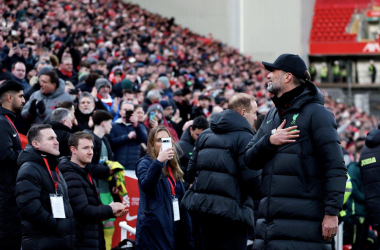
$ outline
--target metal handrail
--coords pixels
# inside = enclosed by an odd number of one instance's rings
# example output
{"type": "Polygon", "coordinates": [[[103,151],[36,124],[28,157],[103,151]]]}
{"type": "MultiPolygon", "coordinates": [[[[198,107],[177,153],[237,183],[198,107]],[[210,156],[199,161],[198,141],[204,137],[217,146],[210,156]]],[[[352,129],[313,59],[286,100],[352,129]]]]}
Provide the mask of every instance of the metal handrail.
{"type": "Polygon", "coordinates": [[[127,234],[128,232],[133,234],[134,236],[136,233],[136,229],[128,225],[126,221],[123,221],[119,223],[119,225],[121,229],[121,241],[124,241],[122,240],[127,239],[127,234]]]}

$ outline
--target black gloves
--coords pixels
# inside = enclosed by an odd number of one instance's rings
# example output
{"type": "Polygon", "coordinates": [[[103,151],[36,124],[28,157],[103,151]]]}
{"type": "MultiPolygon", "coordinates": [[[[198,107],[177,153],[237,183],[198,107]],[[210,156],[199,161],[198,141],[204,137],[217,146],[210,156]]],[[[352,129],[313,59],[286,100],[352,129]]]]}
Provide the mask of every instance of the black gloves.
{"type": "Polygon", "coordinates": [[[40,114],[43,114],[45,112],[46,108],[44,103],[42,99],[41,101],[38,102],[36,106],[37,106],[37,110],[38,109],[40,114]]]}
{"type": "Polygon", "coordinates": [[[31,115],[35,115],[37,111],[38,110],[40,114],[43,114],[46,110],[45,104],[44,104],[43,100],[39,101],[36,99],[35,99],[31,102],[31,106],[30,104],[29,110],[28,110],[31,115]]]}
{"type": "Polygon", "coordinates": [[[28,112],[32,115],[36,114],[37,105],[36,104],[38,100],[37,99],[33,99],[35,100],[31,101],[31,104],[29,108],[28,112]]]}

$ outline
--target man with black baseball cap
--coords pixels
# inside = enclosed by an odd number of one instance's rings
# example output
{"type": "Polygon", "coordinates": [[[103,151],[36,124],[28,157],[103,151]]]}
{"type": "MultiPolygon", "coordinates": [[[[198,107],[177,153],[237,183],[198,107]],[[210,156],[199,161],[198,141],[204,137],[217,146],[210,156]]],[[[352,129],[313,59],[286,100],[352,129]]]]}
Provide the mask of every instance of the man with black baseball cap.
{"type": "Polygon", "coordinates": [[[13,80],[8,80],[0,85],[0,98],[1,102],[0,113],[0,137],[2,141],[0,144],[0,226],[0,245],[2,249],[15,249],[19,250],[21,247],[21,221],[17,209],[15,193],[16,179],[18,171],[17,158],[22,149],[19,134],[13,122],[16,117],[16,114],[20,114],[25,102],[23,94],[24,86],[13,80]]]}
{"type": "Polygon", "coordinates": [[[346,180],[346,169],[336,129],[337,125],[333,114],[324,107],[324,97],[320,90],[310,81],[310,75],[304,62],[298,55],[283,54],[273,63],[262,62],[266,69],[270,71],[269,76],[268,91],[273,95],[272,100],[275,105],[266,115],[260,128],[246,148],[244,159],[247,166],[255,170],[263,169],[261,189],[263,198],[260,203],[256,231],[256,238],[252,249],[331,249],[331,239],[337,234],[338,220],[338,213],[342,209],[346,180]]]}

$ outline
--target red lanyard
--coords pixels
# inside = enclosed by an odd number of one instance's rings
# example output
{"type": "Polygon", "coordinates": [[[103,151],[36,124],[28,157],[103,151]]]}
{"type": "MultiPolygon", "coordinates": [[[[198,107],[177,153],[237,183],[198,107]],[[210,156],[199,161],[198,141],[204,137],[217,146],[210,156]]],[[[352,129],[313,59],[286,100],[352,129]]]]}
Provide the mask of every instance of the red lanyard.
{"type": "Polygon", "coordinates": [[[91,185],[95,185],[93,183],[93,181],[89,172],[87,174],[90,181],[91,185]]]}
{"type": "Polygon", "coordinates": [[[5,116],[9,121],[13,127],[16,131],[18,135],[18,139],[19,139],[21,145],[21,141],[20,136],[18,131],[14,125],[14,124],[10,118],[6,115],[5,116]]]}
{"type": "Polygon", "coordinates": [[[168,180],[171,187],[171,192],[173,196],[175,196],[175,192],[176,182],[174,178],[172,173],[171,168],[172,167],[168,166],[169,177],[167,177],[168,180]],[[173,184],[174,182],[174,186],[173,184]]]}
{"type": "Polygon", "coordinates": [[[46,165],[49,173],[53,182],[55,187],[55,191],[57,192],[57,189],[59,181],[59,171],[57,166],[55,169],[55,170],[57,174],[58,181],[56,183],[54,180],[52,176],[52,175],[48,162],[46,158],[43,158],[46,165]]]}

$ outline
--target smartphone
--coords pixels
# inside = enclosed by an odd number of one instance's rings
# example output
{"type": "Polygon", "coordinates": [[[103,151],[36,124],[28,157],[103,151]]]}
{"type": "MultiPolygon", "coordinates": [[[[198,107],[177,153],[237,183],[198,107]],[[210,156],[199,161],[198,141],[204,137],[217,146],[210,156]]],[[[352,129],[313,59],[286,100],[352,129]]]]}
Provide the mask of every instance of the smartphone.
{"type": "Polygon", "coordinates": [[[161,143],[162,151],[168,150],[166,149],[171,148],[173,147],[172,144],[171,138],[163,138],[161,139],[162,145],[161,143]]]}
{"type": "Polygon", "coordinates": [[[134,111],[130,110],[126,111],[126,113],[125,118],[127,123],[131,122],[130,121],[130,118],[132,115],[134,111]]]}
{"type": "Polygon", "coordinates": [[[156,117],[156,112],[155,111],[151,111],[149,115],[149,117],[150,121],[154,120],[156,117]]]}
{"type": "Polygon", "coordinates": [[[70,92],[71,95],[77,95],[79,93],[79,89],[71,89],[70,92]]]}
{"type": "Polygon", "coordinates": [[[17,47],[17,43],[13,43],[12,45],[13,49],[15,47],[17,47]]]}

